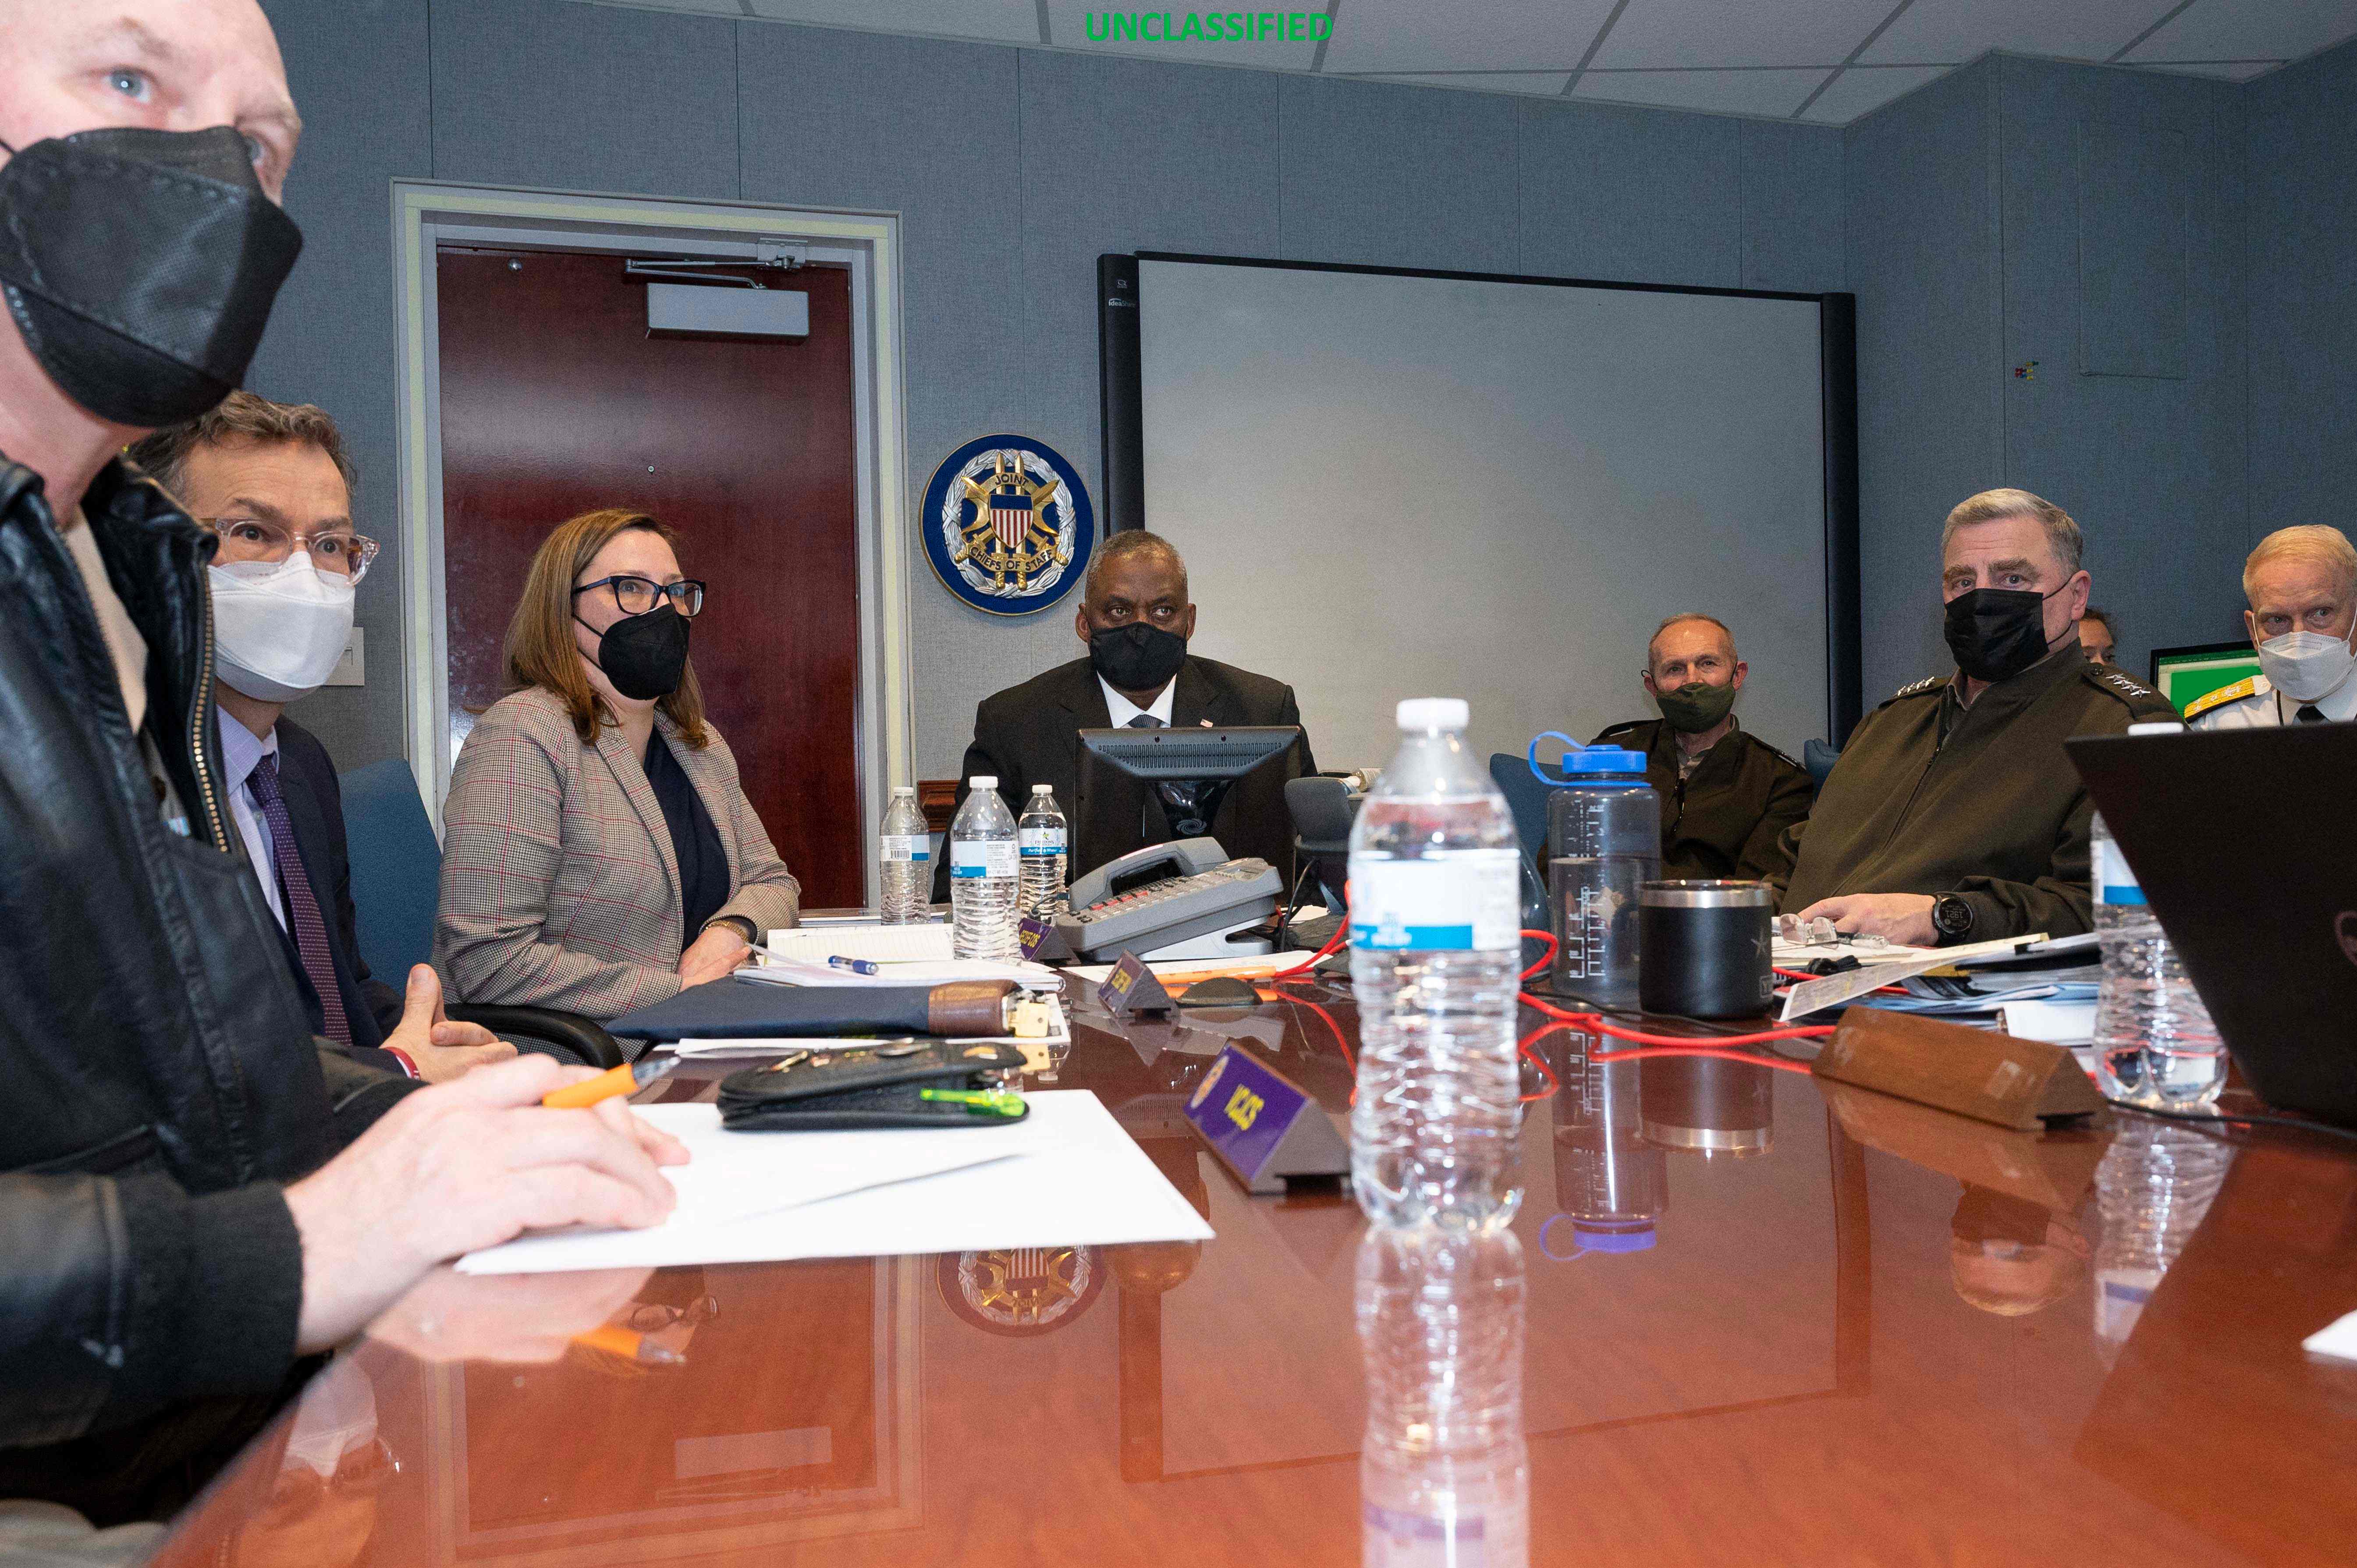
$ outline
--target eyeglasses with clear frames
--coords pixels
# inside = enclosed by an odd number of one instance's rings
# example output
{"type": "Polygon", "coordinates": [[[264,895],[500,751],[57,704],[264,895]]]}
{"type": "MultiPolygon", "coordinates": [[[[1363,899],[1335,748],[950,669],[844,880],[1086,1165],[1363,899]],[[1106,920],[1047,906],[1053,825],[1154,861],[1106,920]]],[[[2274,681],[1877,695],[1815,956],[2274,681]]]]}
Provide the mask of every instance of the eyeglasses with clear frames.
{"type": "Polygon", "coordinates": [[[214,531],[220,541],[215,564],[223,564],[250,562],[275,564],[285,562],[298,546],[304,550],[317,571],[347,577],[357,585],[380,549],[378,542],[342,527],[314,531],[295,531],[274,521],[253,518],[223,517],[200,520],[214,531]]]}
{"type": "Polygon", "coordinates": [[[667,597],[681,617],[693,618],[703,607],[707,585],[702,581],[687,580],[661,585],[644,577],[631,575],[617,575],[576,586],[572,592],[576,596],[601,587],[608,589],[619,609],[627,617],[646,614],[667,597]]]}

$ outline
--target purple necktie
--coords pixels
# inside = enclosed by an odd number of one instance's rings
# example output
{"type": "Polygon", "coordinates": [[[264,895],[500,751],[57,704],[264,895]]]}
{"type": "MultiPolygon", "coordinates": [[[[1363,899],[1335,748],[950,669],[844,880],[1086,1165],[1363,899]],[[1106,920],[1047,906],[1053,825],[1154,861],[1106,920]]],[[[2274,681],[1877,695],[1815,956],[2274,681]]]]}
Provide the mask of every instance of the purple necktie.
{"type": "Polygon", "coordinates": [[[338,1044],[350,1047],[353,1042],[329,952],[326,927],[296,843],[290,819],[278,782],[275,754],[264,754],[252,773],[251,783],[268,825],[280,882],[285,896],[288,920],[305,972],[321,1001],[327,1035],[338,1044]]]}

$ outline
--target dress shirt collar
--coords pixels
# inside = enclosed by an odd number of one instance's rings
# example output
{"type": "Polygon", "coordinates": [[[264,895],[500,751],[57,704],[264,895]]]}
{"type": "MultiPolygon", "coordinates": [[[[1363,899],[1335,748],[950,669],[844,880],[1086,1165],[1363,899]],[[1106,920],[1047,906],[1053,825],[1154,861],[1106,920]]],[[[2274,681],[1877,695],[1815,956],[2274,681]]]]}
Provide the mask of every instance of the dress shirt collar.
{"type": "Polygon", "coordinates": [[[244,789],[263,757],[275,755],[280,747],[274,724],[267,736],[257,738],[245,725],[216,703],[216,719],[221,739],[222,754],[229,789],[233,792],[244,789]]]}
{"type": "Polygon", "coordinates": [[[1172,723],[1176,678],[1167,682],[1150,705],[1141,708],[1113,688],[1100,675],[1099,682],[1106,700],[1111,727],[1126,727],[1132,719],[1143,714],[1149,714],[1168,728],[1172,723]]]}

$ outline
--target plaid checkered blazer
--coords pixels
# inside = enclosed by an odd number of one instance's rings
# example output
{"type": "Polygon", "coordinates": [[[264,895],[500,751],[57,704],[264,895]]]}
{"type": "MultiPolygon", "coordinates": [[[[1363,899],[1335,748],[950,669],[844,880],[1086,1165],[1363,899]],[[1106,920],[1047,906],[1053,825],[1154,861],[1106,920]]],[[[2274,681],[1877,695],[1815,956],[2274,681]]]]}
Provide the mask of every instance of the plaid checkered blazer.
{"type": "MultiPolygon", "coordinates": [[[[433,960],[453,998],[478,1004],[538,1005],[606,1019],[677,993],[683,943],[683,893],[672,839],[640,760],[616,727],[608,726],[594,746],[581,743],[559,697],[533,688],[500,699],[478,720],[457,761],[445,809],[445,840],[433,960]]],[[[711,726],[703,750],[672,746],[718,833],[729,871],[729,897],[719,914],[744,916],[762,932],[797,923],[800,890],[742,790],[733,753],[711,726]]],[[[656,725],[666,743],[675,743],[677,727],[658,712],[656,725]]]]}

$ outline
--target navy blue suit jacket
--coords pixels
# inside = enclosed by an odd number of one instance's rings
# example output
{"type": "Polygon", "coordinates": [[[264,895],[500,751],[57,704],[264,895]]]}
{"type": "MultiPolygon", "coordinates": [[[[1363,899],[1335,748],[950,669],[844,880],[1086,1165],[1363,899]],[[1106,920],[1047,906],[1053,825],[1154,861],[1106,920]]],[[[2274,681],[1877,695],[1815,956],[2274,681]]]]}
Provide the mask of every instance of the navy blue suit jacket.
{"type": "MultiPolygon", "coordinates": [[[[379,1050],[386,1033],[398,1023],[404,1002],[403,992],[376,979],[359,954],[345,825],[337,775],[326,747],[308,731],[282,715],[274,729],[279,744],[278,778],[297,849],[326,925],[338,988],[353,1036],[353,1057],[393,1072],[401,1071],[396,1060],[379,1050]]],[[[305,972],[292,937],[282,929],[282,946],[314,1033],[324,1036],[325,1016],[320,1000],[305,972]]]]}

